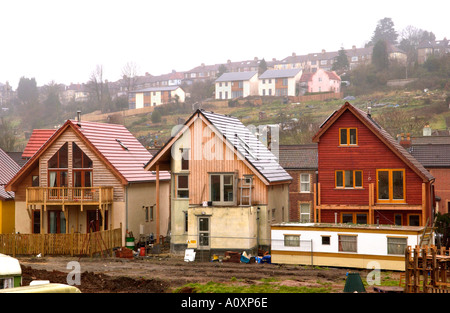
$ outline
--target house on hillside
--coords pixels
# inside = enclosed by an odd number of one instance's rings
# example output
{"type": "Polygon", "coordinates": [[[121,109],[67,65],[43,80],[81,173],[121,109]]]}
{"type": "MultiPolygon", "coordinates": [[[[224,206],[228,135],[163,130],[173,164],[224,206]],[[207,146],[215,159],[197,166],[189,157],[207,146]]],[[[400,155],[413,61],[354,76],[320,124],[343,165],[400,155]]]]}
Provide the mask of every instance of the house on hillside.
{"type": "Polygon", "coordinates": [[[289,187],[289,221],[293,222],[308,223],[314,220],[314,187],[317,182],[317,144],[306,144],[304,145],[280,145],[278,152],[280,164],[293,179],[289,187]]]}
{"type": "Polygon", "coordinates": [[[427,59],[431,56],[440,57],[447,53],[450,53],[450,41],[445,38],[443,40],[427,41],[425,41],[420,44],[419,45],[417,49],[417,60],[419,64],[421,64],[425,63],[427,59]]]}
{"type": "Polygon", "coordinates": [[[166,86],[164,87],[152,87],[128,92],[128,97],[129,109],[137,109],[147,107],[157,106],[175,101],[184,102],[186,95],[184,90],[179,86],[166,86]]]}
{"type": "Polygon", "coordinates": [[[302,69],[297,69],[275,70],[268,70],[259,76],[259,96],[297,96],[297,84],[300,80],[302,73],[302,69]]]}
{"type": "Polygon", "coordinates": [[[327,118],[313,138],[313,142],[318,143],[318,177],[316,215],[314,220],[318,222],[331,223],[382,224],[413,226],[425,226],[433,221],[434,213],[434,197],[433,188],[434,178],[426,169],[374,120],[369,112],[365,112],[347,103],[327,118]]]}
{"type": "Polygon", "coordinates": [[[172,179],[171,207],[171,251],[182,252],[187,248],[219,252],[231,250],[255,252],[259,247],[269,248],[270,243],[270,224],[274,222],[288,221],[288,188],[292,178],[279,164],[275,156],[235,117],[201,110],[197,110],[145,166],[145,170],[158,172],[164,170],[170,171],[172,179]]]}
{"type": "Polygon", "coordinates": [[[258,72],[254,71],[249,72],[237,72],[225,73],[220,76],[215,82],[215,99],[233,99],[241,97],[245,97],[259,94],[258,93],[258,72]]]}
{"type": "Polygon", "coordinates": [[[301,92],[299,93],[314,93],[327,92],[340,93],[341,79],[334,71],[326,71],[322,69],[318,69],[315,73],[303,73],[300,79],[300,84],[299,84],[301,92]]]}
{"type": "Polygon", "coordinates": [[[11,179],[6,186],[5,190],[15,192],[16,199],[15,214],[16,231],[23,233],[83,233],[119,227],[121,224],[124,233],[126,229],[136,236],[142,234],[167,234],[169,223],[169,200],[170,176],[165,172],[160,172],[157,187],[155,174],[144,170],[143,166],[153,157],[124,126],[120,125],[80,121],[81,120],[68,120],[47,139],[34,153],[23,167],[11,179]],[[156,200],[155,189],[159,190],[158,196],[162,208],[157,219],[154,212],[156,200]]]}
{"type": "Polygon", "coordinates": [[[4,187],[15,174],[19,171],[20,167],[7,153],[0,149],[0,234],[13,233],[15,230],[15,196],[14,192],[6,191],[4,187]]]}

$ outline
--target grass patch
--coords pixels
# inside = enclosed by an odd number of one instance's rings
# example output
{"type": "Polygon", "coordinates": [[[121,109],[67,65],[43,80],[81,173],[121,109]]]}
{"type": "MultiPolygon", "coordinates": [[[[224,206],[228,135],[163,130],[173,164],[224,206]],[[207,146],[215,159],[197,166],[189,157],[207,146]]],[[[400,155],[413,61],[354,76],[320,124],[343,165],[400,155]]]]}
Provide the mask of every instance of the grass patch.
{"type": "Polygon", "coordinates": [[[261,279],[262,283],[256,284],[244,285],[213,282],[209,282],[205,284],[191,283],[178,288],[173,292],[178,293],[184,288],[188,288],[197,293],[333,293],[331,286],[323,285],[319,287],[293,286],[285,286],[272,283],[278,279],[268,278],[270,279],[261,279]]]}

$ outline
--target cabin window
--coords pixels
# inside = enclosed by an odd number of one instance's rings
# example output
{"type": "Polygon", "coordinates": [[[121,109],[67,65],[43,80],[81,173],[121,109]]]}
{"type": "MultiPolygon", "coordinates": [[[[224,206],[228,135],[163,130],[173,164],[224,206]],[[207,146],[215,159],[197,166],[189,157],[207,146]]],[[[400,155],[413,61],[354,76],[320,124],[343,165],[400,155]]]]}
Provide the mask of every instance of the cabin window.
{"type": "Polygon", "coordinates": [[[360,170],[349,170],[345,171],[343,170],[339,170],[335,172],[335,187],[338,188],[361,188],[363,187],[362,178],[362,171],[360,170]]]}
{"type": "Polygon", "coordinates": [[[355,235],[338,235],[339,239],[339,251],[342,252],[357,252],[357,236],[355,235]]]}
{"type": "Polygon", "coordinates": [[[388,203],[397,202],[405,202],[405,196],[404,198],[405,190],[405,169],[384,169],[382,170],[377,170],[377,184],[378,202],[384,202],[388,203]]]}
{"type": "Polygon", "coordinates": [[[184,199],[189,198],[189,176],[187,175],[176,175],[176,197],[184,199]]]}
{"type": "Polygon", "coordinates": [[[68,167],[68,143],[66,142],[50,159],[48,162],[48,168],[63,169],[67,169],[68,167]]]}
{"type": "Polygon", "coordinates": [[[300,235],[284,235],[284,246],[295,247],[299,247],[300,245],[300,235]]]}
{"type": "Polygon", "coordinates": [[[420,226],[420,215],[416,214],[412,214],[408,216],[408,225],[411,226],[420,226]]]}
{"type": "Polygon", "coordinates": [[[309,193],[310,191],[310,174],[300,174],[300,192],[305,193],[309,193]]]}
{"type": "Polygon", "coordinates": [[[303,223],[309,223],[310,221],[310,203],[300,203],[299,206],[299,210],[300,222],[303,223]]]}
{"type": "Polygon", "coordinates": [[[234,204],[234,174],[210,174],[210,188],[211,192],[210,194],[210,198],[214,205],[227,205],[234,204]]]}
{"type": "Polygon", "coordinates": [[[395,214],[394,219],[395,226],[396,225],[402,225],[402,215],[400,214],[395,214]]]}
{"type": "Polygon", "coordinates": [[[387,253],[390,255],[404,255],[407,244],[407,238],[393,237],[388,237],[387,240],[387,253]]]}
{"type": "Polygon", "coordinates": [[[340,128],[339,131],[339,145],[342,146],[352,146],[357,145],[357,128],[340,128]]]}
{"type": "Polygon", "coordinates": [[[367,214],[365,213],[354,213],[350,212],[348,213],[342,213],[341,216],[341,223],[364,224],[367,224],[367,214]]]}
{"type": "Polygon", "coordinates": [[[32,187],[39,187],[39,176],[37,175],[33,175],[32,178],[32,187]]]}
{"type": "Polygon", "coordinates": [[[330,245],[331,241],[331,237],[329,236],[321,236],[322,238],[321,237],[322,241],[322,245],[330,245]]]}

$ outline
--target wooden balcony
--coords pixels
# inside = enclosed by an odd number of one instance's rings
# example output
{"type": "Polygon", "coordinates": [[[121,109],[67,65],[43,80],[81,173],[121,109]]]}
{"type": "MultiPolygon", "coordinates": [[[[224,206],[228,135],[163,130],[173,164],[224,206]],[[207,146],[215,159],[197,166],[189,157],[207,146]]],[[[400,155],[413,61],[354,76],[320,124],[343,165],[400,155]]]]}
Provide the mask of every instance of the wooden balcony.
{"type": "Polygon", "coordinates": [[[103,186],[99,187],[28,187],[26,190],[26,205],[44,205],[44,207],[48,205],[99,205],[110,204],[113,202],[114,196],[113,187],[108,187],[103,186]]]}

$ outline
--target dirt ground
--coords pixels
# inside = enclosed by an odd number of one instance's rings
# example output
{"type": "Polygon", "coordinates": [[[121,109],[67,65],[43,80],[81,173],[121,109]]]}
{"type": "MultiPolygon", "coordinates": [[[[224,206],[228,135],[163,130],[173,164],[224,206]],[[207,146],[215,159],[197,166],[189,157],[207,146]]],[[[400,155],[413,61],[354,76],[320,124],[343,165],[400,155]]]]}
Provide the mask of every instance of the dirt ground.
{"type": "MultiPolygon", "coordinates": [[[[50,282],[67,284],[67,275],[75,269],[67,264],[72,261],[80,262],[81,284],[77,286],[83,293],[172,293],[176,288],[192,283],[222,282],[227,283],[252,284],[262,283],[262,279],[271,279],[276,284],[291,286],[321,287],[325,284],[332,286],[333,293],[343,292],[346,276],[349,271],[354,272],[359,272],[353,269],[334,268],[320,269],[297,265],[257,264],[199,261],[185,262],[183,256],[165,255],[145,257],[136,257],[129,259],[114,257],[53,257],[49,256],[40,258],[34,257],[15,257],[20,261],[22,268],[22,285],[28,285],[33,280],[49,280],[50,282]]],[[[367,276],[368,271],[360,270],[361,279],[367,276]]],[[[193,292],[188,288],[183,288],[181,292],[193,292]]]]}

